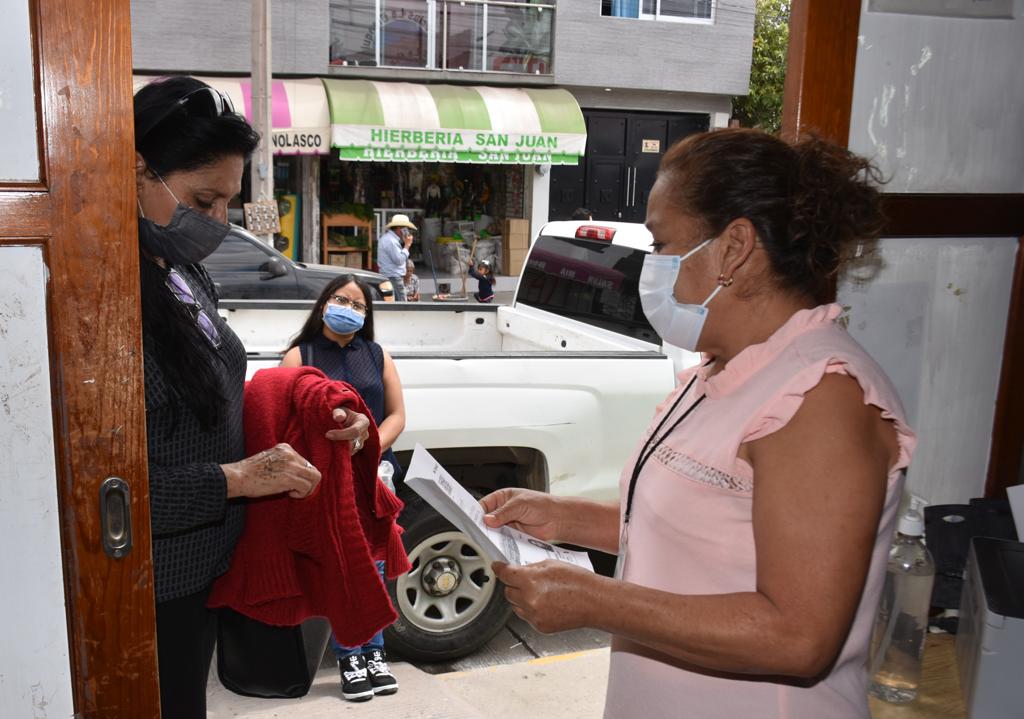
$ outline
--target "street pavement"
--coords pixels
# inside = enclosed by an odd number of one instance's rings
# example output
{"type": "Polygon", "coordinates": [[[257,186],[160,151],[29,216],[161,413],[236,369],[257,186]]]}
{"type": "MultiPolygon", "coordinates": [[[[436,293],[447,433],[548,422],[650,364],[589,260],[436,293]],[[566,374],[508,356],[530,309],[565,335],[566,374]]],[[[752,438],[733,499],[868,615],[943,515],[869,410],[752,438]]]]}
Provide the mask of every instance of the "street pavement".
{"type": "Polygon", "coordinates": [[[391,665],[401,687],[396,695],[376,697],[368,702],[354,703],[345,701],[340,695],[338,674],[335,668],[321,669],[308,696],[298,699],[279,700],[257,699],[237,696],[223,688],[212,672],[208,694],[208,719],[333,719],[340,717],[403,719],[493,719],[497,717],[527,717],[531,719],[596,719],[602,716],[609,657],[609,648],[600,648],[457,672],[430,674],[407,662],[395,662],[391,665]]]}

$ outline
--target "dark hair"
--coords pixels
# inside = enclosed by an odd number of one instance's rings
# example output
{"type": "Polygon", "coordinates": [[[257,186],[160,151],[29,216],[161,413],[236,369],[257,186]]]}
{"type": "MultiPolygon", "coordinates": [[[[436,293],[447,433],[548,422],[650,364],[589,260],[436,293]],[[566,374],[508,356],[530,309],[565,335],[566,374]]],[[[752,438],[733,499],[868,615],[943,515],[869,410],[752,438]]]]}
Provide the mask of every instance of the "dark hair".
{"type": "Polygon", "coordinates": [[[374,341],[374,328],[372,290],[367,284],[351,274],[344,274],[337,277],[327,284],[315,304],[308,318],[299,332],[289,345],[288,349],[294,348],[305,342],[309,342],[322,335],[324,326],[323,315],[325,306],[330,298],[340,289],[352,283],[358,287],[362,294],[367,308],[363,326],[355,335],[367,341],[374,341]]]}
{"type": "Polygon", "coordinates": [[[661,161],[659,173],[671,200],[678,208],[703,222],[707,237],[719,235],[731,221],[744,217],[752,223],[767,253],[778,286],[807,295],[818,302],[827,301],[832,291],[834,278],[848,252],[859,241],[876,240],[883,226],[879,192],[873,184],[882,182],[881,173],[871,162],[817,136],[792,144],[759,130],[729,129],[692,135],[673,146],[661,161]]]}
{"type": "MultiPolygon", "coordinates": [[[[221,360],[220,354],[211,348],[188,308],[178,300],[166,285],[168,270],[143,254],[140,259],[140,277],[144,342],[153,346],[155,356],[171,387],[196,416],[202,427],[208,429],[219,423],[223,402],[216,362],[221,360]]],[[[241,156],[247,159],[258,144],[259,136],[241,116],[225,115],[217,117],[196,116],[184,106],[164,116],[143,138],[136,137],[136,149],[144,158],[149,169],[165,177],[175,172],[195,170],[228,156],[241,156]]],[[[176,76],[153,82],[139,90],[134,99],[135,127],[146,127],[186,95],[205,84],[191,77],[176,76]]],[[[192,271],[199,274],[204,284],[203,291],[216,303],[214,285],[201,265],[191,265],[192,271]]]]}
{"type": "Polygon", "coordinates": [[[592,212],[588,209],[584,207],[579,207],[574,210],[572,214],[571,219],[575,221],[587,221],[592,219],[592,212]]]}
{"type": "Polygon", "coordinates": [[[187,104],[167,115],[140,138],[138,131],[166,113],[169,106],[198,89],[209,86],[195,78],[184,76],[173,76],[152,82],[139,90],[134,97],[134,112],[136,133],[136,149],[144,158],[149,168],[164,177],[177,171],[195,170],[217,161],[226,156],[241,156],[248,158],[258,145],[260,136],[241,115],[231,114],[212,116],[190,112],[187,104]]]}

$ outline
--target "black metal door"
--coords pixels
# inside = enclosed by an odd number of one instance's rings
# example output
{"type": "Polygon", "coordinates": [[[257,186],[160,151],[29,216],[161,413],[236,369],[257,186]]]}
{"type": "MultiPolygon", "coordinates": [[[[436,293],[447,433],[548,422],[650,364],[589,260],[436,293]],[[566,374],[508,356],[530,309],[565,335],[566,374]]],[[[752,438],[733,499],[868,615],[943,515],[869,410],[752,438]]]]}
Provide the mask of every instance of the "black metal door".
{"type": "Polygon", "coordinates": [[[586,157],[586,197],[585,206],[590,209],[595,220],[617,221],[621,219],[624,202],[624,171],[627,118],[621,114],[593,113],[588,116],[588,145],[586,157]]]}
{"type": "Polygon", "coordinates": [[[584,206],[591,210],[595,220],[641,222],[645,220],[648,199],[662,157],[670,146],[687,135],[709,129],[709,116],[705,114],[667,114],[590,111],[584,110],[588,126],[587,153],[579,166],[556,167],[552,169],[549,209],[551,220],[568,219],[576,207],[584,206]]]}
{"type": "Polygon", "coordinates": [[[667,148],[668,134],[668,119],[663,117],[656,118],[631,118],[628,124],[628,138],[626,152],[627,187],[625,189],[625,204],[622,220],[632,222],[644,222],[646,215],[647,199],[655,181],[659,163],[667,148]]]}

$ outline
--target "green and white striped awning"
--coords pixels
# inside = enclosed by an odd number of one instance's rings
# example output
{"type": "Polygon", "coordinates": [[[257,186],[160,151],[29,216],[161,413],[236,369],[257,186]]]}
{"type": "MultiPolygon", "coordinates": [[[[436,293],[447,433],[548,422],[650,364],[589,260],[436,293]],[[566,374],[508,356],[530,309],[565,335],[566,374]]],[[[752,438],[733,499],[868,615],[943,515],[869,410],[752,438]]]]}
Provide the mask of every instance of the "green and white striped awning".
{"type": "Polygon", "coordinates": [[[574,97],[563,89],[531,89],[421,84],[324,78],[331,115],[331,140],[341,159],[361,161],[450,162],[501,164],[576,164],[585,151],[586,129],[582,113],[574,97]]]}

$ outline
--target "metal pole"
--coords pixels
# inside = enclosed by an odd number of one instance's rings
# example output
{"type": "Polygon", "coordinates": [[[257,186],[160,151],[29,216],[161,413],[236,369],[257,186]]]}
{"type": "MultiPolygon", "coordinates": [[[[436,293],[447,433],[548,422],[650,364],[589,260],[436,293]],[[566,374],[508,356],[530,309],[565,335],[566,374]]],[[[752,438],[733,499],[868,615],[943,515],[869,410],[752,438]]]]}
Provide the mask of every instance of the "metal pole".
{"type": "MultiPolygon", "coordinates": [[[[252,158],[251,173],[251,197],[252,201],[274,199],[272,145],[271,136],[271,0],[252,0],[252,34],[251,38],[252,58],[251,87],[253,115],[253,126],[261,135],[260,143],[252,158]]],[[[261,236],[269,245],[272,241],[272,235],[261,236]]]]}

